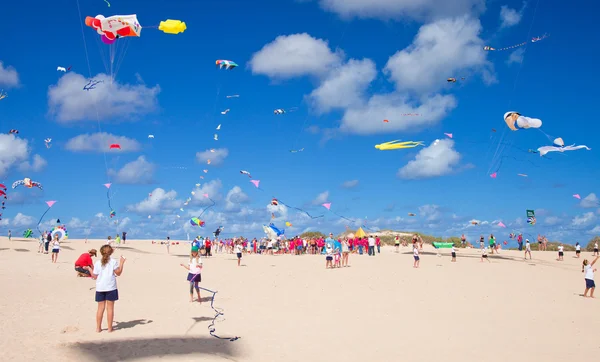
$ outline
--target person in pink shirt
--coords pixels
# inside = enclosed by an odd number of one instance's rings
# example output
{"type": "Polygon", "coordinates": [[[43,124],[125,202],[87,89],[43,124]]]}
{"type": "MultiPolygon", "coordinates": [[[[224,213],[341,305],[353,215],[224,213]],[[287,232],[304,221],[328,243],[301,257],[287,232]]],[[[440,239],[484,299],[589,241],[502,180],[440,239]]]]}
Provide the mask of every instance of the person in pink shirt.
{"type": "Polygon", "coordinates": [[[377,235],[376,237],[376,243],[377,253],[380,253],[380,248],[381,242],[379,237],[377,235]]]}

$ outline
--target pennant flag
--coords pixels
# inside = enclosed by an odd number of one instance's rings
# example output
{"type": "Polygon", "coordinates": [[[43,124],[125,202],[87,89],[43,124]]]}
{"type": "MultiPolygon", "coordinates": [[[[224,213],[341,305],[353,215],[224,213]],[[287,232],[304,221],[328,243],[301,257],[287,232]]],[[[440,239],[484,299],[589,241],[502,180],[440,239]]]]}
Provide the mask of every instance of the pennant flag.
{"type": "Polygon", "coordinates": [[[46,201],[46,203],[50,209],[56,202],[57,201],[46,201]]]}
{"type": "Polygon", "coordinates": [[[502,227],[506,228],[505,224],[504,224],[501,222],[500,221],[497,225],[500,227],[502,227]]]}
{"type": "Polygon", "coordinates": [[[330,210],[331,204],[332,203],[323,203],[322,206],[329,210],[330,210]]]}
{"type": "Polygon", "coordinates": [[[496,178],[497,177],[497,173],[495,172],[491,174],[490,177],[492,178],[496,178]]]}
{"type": "Polygon", "coordinates": [[[581,196],[578,194],[574,194],[573,197],[577,199],[581,199],[581,196]]]}
{"type": "Polygon", "coordinates": [[[444,133],[446,136],[452,139],[453,138],[453,134],[451,133],[444,133]]]}
{"type": "Polygon", "coordinates": [[[260,180],[250,180],[251,184],[252,182],[257,189],[259,186],[260,180]]]}
{"type": "Polygon", "coordinates": [[[111,183],[107,183],[103,185],[108,189],[110,188],[112,184],[111,183]]]}

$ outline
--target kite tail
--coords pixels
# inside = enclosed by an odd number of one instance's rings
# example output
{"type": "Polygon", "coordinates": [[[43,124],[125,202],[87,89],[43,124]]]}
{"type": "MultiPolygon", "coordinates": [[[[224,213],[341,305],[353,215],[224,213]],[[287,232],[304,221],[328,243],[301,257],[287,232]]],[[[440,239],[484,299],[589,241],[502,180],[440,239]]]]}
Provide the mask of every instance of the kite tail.
{"type": "Polygon", "coordinates": [[[52,207],[48,207],[44,213],[42,215],[39,220],[37,225],[37,229],[40,234],[41,236],[42,234],[42,233],[39,227],[39,226],[41,223],[43,219],[46,214],[50,209],[52,207]]]}
{"type": "Polygon", "coordinates": [[[113,211],[113,209],[111,205],[110,196],[110,189],[111,188],[107,189],[107,196],[108,204],[110,211],[113,211]]]}
{"type": "Polygon", "coordinates": [[[337,212],[331,211],[333,214],[341,218],[350,222],[355,223],[356,221],[343,216],[336,213],[337,212]]]}
{"type": "Polygon", "coordinates": [[[324,217],[324,215],[314,216],[313,216],[306,211],[302,209],[292,206],[286,204],[280,200],[278,200],[281,204],[288,207],[299,211],[305,214],[311,218],[311,219],[315,219],[319,218],[324,217]]]}
{"type": "Polygon", "coordinates": [[[212,203],[212,204],[206,207],[198,217],[202,216],[204,213],[204,212],[213,207],[216,205],[215,201],[210,198],[209,199],[212,203]]]}
{"type": "Polygon", "coordinates": [[[215,311],[215,315],[211,323],[208,327],[210,335],[216,338],[224,340],[228,340],[231,342],[238,340],[240,337],[237,336],[233,337],[223,337],[219,336],[215,333],[216,329],[214,328],[217,318],[225,314],[221,311],[220,311],[214,307],[214,300],[217,292],[201,287],[198,288],[201,289],[210,293],[212,293],[211,302],[210,307],[215,311]]]}

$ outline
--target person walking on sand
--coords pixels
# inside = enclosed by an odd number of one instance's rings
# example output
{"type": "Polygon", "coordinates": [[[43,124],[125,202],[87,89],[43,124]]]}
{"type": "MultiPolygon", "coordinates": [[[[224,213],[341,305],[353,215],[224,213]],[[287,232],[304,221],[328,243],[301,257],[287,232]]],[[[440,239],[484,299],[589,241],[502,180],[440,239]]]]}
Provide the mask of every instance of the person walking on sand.
{"type": "Polygon", "coordinates": [[[8,230],[8,237],[9,241],[11,241],[12,235],[11,230],[8,230]]]}
{"type": "Polygon", "coordinates": [[[349,265],[349,257],[350,251],[349,242],[347,238],[345,238],[341,243],[341,249],[342,255],[341,266],[344,267],[348,267],[349,265]]]}
{"type": "Polygon", "coordinates": [[[47,233],[45,230],[41,237],[39,241],[39,244],[38,253],[43,253],[44,251],[44,247],[47,235],[47,233]]]}
{"type": "Polygon", "coordinates": [[[183,267],[188,270],[187,280],[189,284],[190,302],[193,302],[194,290],[195,290],[198,298],[198,302],[201,303],[201,298],[199,286],[198,284],[201,282],[201,273],[203,266],[201,258],[197,249],[191,251],[188,265],[180,264],[183,267]]]}
{"type": "Polygon", "coordinates": [[[377,250],[377,253],[380,254],[381,241],[379,237],[377,235],[375,238],[375,242],[377,250]]]}
{"type": "Polygon", "coordinates": [[[413,245],[413,255],[414,259],[413,268],[419,268],[420,261],[418,245],[415,243],[413,245]]]}
{"type": "Polygon", "coordinates": [[[400,241],[399,237],[400,236],[396,235],[395,240],[395,252],[398,253],[399,253],[400,241]]]}
{"type": "Polygon", "coordinates": [[[493,234],[490,234],[489,242],[489,246],[491,251],[491,254],[494,254],[494,250],[496,249],[496,240],[493,234]]]}
{"type": "Polygon", "coordinates": [[[44,250],[45,248],[44,254],[48,254],[49,246],[49,245],[52,240],[52,236],[50,232],[48,232],[46,236],[46,240],[44,244],[44,250]]]}
{"type": "Polygon", "coordinates": [[[522,234],[519,234],[517,237],[518,247],[519,251],[522,251],[523,249],[523,238],[522,234]]]}
{"type": "Polygon", "coordinates": [[[590,298],[594,298],[595,284],[594,277],[594,273],[598,270],[593,268],[594,265],[600,257],[598,256],[590,263],[586,258],[583,262],[582,267],[582,272],[585,273],[584,276],[586,284],[586,287],[584,292],[583,297],[587,297],[588,292],[590,292],[590,298]]]}
{"type": "Polygon", "coordinates": [[[581,251],[581,247],[579,243],[580,242],[576,242],[575,248],[576,250],[576,258],[580,258],[581,251]]]}
{"type": "Polygon", "coordinates": [[[375,256],[375,246],[376,242],[374,237],[371,234],[368,238],[368,255],[371,256],[375,256]]]}
{"type": "Polygon", "coordinates": [[[122,239],[124,245],[126,242],[126,240],[127,232],[123,231],[122,234],[122,239]]]}
{"type": "Polygon", "coordinates": [[[169,235],[168,237],[167,235],[166,242],[167,253],[170,254],[170,247],[171,243],[169,235]]]}
{"type": "Polygon", "coordinates": [[[558,245],[558,257],[557,261],[563,261],[564,259],[564,247],[562,243],[558,245]]]}
{"type": "Polygon", "coordinates": [[[240,241],[236,241],[235,246],[235,251],[237,258],[237,263],[238,267],[240,266],[243,252],[243,247],[240,241]]]}
{"type": "Polygon", "coordinates": [[[122,275],[123,270],[126,259],[121,256],[119,261],[110,258],[115,250],[109,245],[105,245],[100,248],[101,260],[97,260],[94,264],[93,277],[96,281],[96,292],[95,299],[98,304],[96,319],[96,332],[100,333],[102,331],[101,327],[105,309],[107,312],[108,332],[113,332],[114,308],[114,304],[118,299],[118,293],[116,277],[122,275]]]}
{"type": "Polygon", "coordinates": [[[526,260],[528,255],[530,256],[530,260],[532,259],[531,250],[531,245],[529,240],[527,238],[525,241],[525,255],[524,259],[526,260]]]}
{"type": "Polygon", "coordinates": [[[599,250],[599,246],[597,241],[595,241],[594,245],[593,256],[600,256],[599,250]]]}
{"type": "Polygon", "coordinates": [[[52,263],[56,263],[57,261],[58,255],[60,251],[60,243],[58,234],[56,234],[52,243],[52,263]]]}

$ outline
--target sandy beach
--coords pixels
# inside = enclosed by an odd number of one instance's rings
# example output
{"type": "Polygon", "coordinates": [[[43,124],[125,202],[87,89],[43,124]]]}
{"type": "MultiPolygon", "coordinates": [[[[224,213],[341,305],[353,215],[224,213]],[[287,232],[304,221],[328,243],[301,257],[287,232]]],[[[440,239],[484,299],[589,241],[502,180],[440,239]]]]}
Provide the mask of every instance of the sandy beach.
{"type": "MultiPolygon", "coordinates": [[[[0,278],[2,285],[0,305],[2,359],[8,361],[204,361],[435,361],[528,361],[535,360],[554,361],[594,359],[599,351],[600,299],[581,298],[585,286],[581,266],[582,259],[574,259],[574,253],[566,253],[564,262],[556,262],[556,252],[533,252],[533,261],[524,261],[521,252],[504,250],[500,256],[490,255],[491,263],[480,263],[478,250],[460,250],[457,263],[451,263],[448,249],[439,256],[433,248],[425,246],[419,270],[412,267],[412,251],[405,247],[397,254],[392,247],[386,247],[375,257],[350,255],[350,268],[326,270],[323,256],[276,256],[244,255],[241,267],[237,267],[234,255],[221,254],[205,259],[201,286],[218,291],[214,305],[225,312],[215,325],[217,335],[242,337],[234,342],[210,337],[208,326],[215,315],[210,306],[210,293],[203,292],[203,303],[190,303],[185,270],[178,264],[188,262],[189,243],[171,246],[171,255],[167,255],[166,247],[146,240],[128,240],[112,257],[127,257],[124,273],[118,280],[120,298],[115,307],[116,328],[113,333],[95,333],[94,280],[77,277],[72,265],[79,255],[91,248],[100,249],[103,240],[68,240],[63,243],[57,264],[51,264],[49,255],[37,254],[38,240],[0,238],[0,278]]],[[[591,253],[584,252],[582,256],[591,260],[591,253]]]]}

